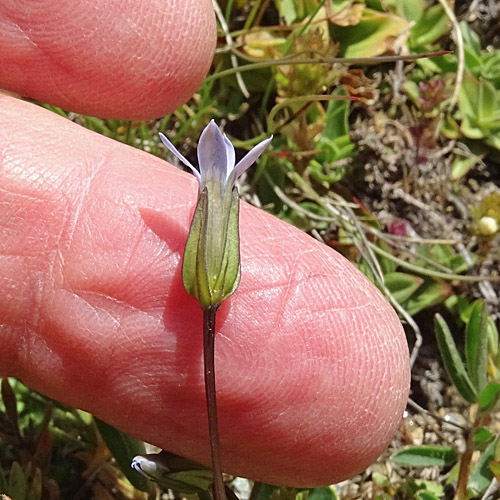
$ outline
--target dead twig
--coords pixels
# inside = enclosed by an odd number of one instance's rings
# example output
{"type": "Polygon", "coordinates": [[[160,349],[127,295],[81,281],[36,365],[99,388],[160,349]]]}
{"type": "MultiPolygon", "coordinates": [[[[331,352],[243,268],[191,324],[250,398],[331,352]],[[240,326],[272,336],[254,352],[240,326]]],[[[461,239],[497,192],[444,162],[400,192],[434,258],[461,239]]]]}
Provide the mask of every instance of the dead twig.
{"type": "MultiPolygon", "coordinates": [[[[233,39],[226,21],[217,1],[218,0],[212,0],[213,5],[217,18],[225,36],[227,46],[231,49],[234,44],[233,39]]],[[[247,100],[250,96],[242,77],[240,72],[236,72],[236,79],[242,93],[247,100]]],[[[231,53],[230,57],[233,68],[238,68],[238,61],[236,55],[231,53]]]]}
{"type": "Polygon", "coordinates": [[[459,24],[453,11],[446,0],[438,0],[453,26],[454,32],[454,36],[457,49],[457,54],[458,62],[454,88],[449,107],[452,109],[456,106],[458,100],[463,78],[465,66],[465,60],[463,39],[459,24]]]}

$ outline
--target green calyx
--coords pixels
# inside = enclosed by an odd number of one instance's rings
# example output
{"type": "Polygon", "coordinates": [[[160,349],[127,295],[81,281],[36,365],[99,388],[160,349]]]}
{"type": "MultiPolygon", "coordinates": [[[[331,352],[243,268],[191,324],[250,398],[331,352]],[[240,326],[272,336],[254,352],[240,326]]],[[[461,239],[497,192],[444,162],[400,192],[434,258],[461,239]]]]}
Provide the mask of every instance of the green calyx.
{"type": "Polygon", "coordinates": [[[198,300],[202,308],[217,307],[235,291],[238,286],[240,278],[239,221],[239,199],[237,189],[233,188],[230,192],[224,193],[216,183],[209,183],[204,188],[199,197],[192,221],[184,252],[182,271],[183,284],[187,292],[198,300]]]}

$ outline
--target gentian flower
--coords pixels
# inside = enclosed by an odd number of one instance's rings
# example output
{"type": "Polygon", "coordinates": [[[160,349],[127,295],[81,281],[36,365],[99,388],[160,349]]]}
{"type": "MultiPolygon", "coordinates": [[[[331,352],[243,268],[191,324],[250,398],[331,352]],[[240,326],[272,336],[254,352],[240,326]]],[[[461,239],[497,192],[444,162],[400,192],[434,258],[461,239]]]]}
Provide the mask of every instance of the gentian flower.
{"type": "Polygon", "coordinates": [[[182,269],[183,284],[187,292],[198,300],[203,309],[216,308],[235,291],[239,283],[240,275],[239,232],[239,198],[235,182],[259,157],[269,144],[272,137],[260,142],[241,160],[235,166],[235,150],[228,138],[220,130],[212,119],[200,136],[197,152],[199,168],[195,168],[173,145],[161,132],[160,137],[164,145],[185,165],[191,169],[199,183],[198,199],[185,248],[182,269]]]}

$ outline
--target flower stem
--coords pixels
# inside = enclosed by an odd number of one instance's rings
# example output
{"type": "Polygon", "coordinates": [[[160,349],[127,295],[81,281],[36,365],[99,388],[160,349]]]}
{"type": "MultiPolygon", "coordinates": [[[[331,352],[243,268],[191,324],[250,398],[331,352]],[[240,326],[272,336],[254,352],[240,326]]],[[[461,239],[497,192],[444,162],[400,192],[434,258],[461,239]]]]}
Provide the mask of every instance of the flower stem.
{"type": "Polygon", "coordinates": [[[214,349],[215,337],[215,327],[217,307],[209,307],[203,310],[203,326],[204,360],[205,388],[208,417],[210,446],[211,452],[212,467],[214,479],[214,500],[226,500],[222,472],[217,410],[216,394],[215,375],[214,349]]]}
{"type": "MultiPolygon", "coordinates": [[[[479,415],[474,418],[474,423],[472,427],[469,431],[466,437],[466,448],[461,458],[456,490],[454,500],[467,500],[469,496],[467,491],[467,487],[470,476],[470,469],[474,448],[474,437],[477,430],[485,424],[485,415],[479,415]]],[[[473,405],[470,410],[473,414],[477,414],[480,405],[473,405]]]]}
{"type": "Polygon", "coordinates": [[[473,430],[470,430],[467,437],[466,445],[466,449],[461,458],[460,463],[459,473],[455,495],[453,500],[467,500],[468,497],[467,492],[467,485],[469,480],[470,472],[470,467],[472,458],[474,441],[474,434],[473,430]]]}

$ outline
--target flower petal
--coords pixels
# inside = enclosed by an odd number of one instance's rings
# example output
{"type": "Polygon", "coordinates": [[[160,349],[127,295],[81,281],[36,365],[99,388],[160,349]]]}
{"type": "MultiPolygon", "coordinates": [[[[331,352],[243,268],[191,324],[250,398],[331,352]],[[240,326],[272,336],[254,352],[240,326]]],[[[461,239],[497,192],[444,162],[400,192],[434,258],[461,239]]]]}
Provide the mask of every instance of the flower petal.
{"type": "Polygon", "coordinates": [[[230,141],[224,133],[223,135],[224,141],[226,146],[227,164],[226,175],[226,179],[228,179],[235,166],[235,152],[234,147],[230,141]]]}
{"type": "Polygon", "coordinates": [[[223,135],[213,119],[202,132],[199,140],[197,149],[198,159],[202,182],[202,187],[211,181],[219,183],[222,190],[226,184],[227,176],[228,154],[231,154],[223,135]]]}
{"type": "Polygon", "coordinates": [[[201,182],[201,176],[199,171],[183,156],[167,138],[164,134],[160,132],[159,135],[162,142],[169,150],[173,154],[185,165],[192,170],[193,174],[195,175],[199,182],[201,182]]]}
{"type": "Polygon", "coordinates": [[[231,174],[230,179],[230,183],[234,184],[238,177],[242,175],[260,156],[270,143],[273,137],[273,135],[258,144],[243,157],[238,163],[235,167],[231,174]]]}

